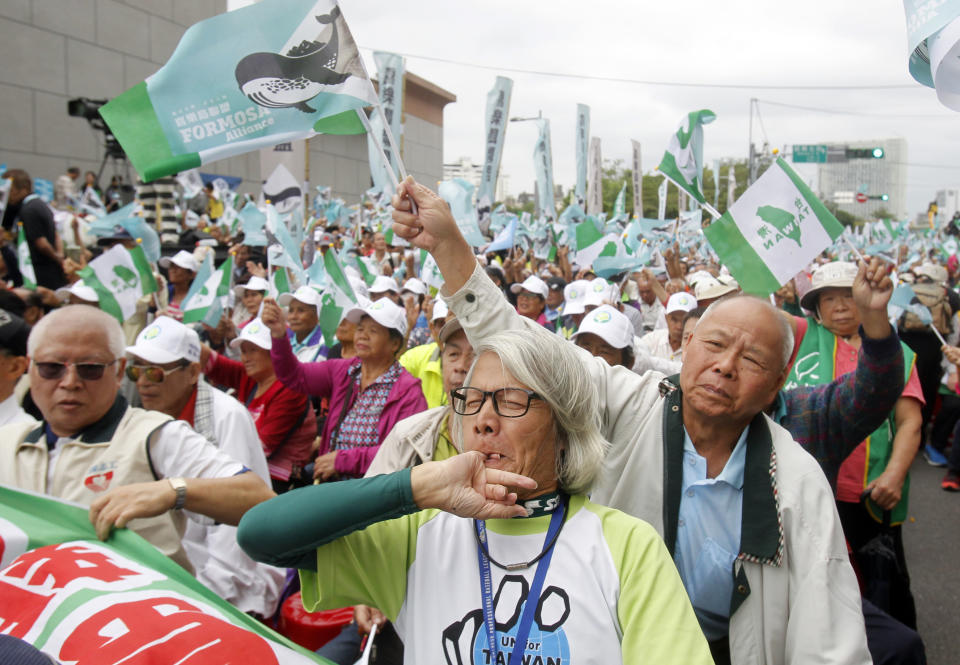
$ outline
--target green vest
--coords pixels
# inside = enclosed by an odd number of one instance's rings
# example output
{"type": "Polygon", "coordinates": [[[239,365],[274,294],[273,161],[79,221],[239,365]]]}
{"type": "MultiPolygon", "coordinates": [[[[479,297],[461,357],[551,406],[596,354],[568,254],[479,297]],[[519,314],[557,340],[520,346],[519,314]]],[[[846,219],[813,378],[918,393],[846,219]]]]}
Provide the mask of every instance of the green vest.
{"type": "MultiPolygon", "coordinates": [[[[809,386],[826,384],[837,378],[836,369],[837,337],[811,317],[807,317],[808,328],[798,350],[784,389],[800,386],[809,386]]],[[[892,411],[886,421],[863,442],[866,447],[865,464],[862,487],[864,488],[884,471],[892,452],[892,443],[896,429],[894,415],[892,411]]],[[[909,487],[909,473],[904,482],[901,501],[891,510],[891,524],[899,524],[906,519],[909,487]]],[[[911,349],[901,342],[904,356],[904,382],[908,381],[915,362],[915,355],[911,349]]],[[[865,502],[867,510],[876,521],[882,521],[883,510],[869,499],[865,502]]]]}

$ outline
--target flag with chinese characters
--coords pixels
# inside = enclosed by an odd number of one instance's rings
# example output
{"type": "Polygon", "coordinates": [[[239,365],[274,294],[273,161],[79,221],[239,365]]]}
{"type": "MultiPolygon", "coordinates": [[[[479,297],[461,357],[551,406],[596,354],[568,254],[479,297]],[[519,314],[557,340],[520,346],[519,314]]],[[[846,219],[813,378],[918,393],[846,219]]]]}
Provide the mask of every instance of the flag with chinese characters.
{"type": "Polygon", "coordinates": [[[126,529],[115,530],[106,542],[98,541],[86,507],[0,485],[0,632],[24,640],[61,663],[96,665],[107,663],[150,663],[156,665],[173,665],[177,663],[255,663],[259,665],[304,665],[328,662],[267,628],[264,624],[228,604],[137,534],[126,529]]]}
{"type": "Polygon", "coordinates": [[[746,292],[761,295],[771,294],[803,269],[823,250],[842,234],[843,227],[796,173],[780,158],[717,220],[704,229],[706,238],[722,262],[746,292]]]}
{"type": "Polygon", "coordinates": [[[209,18],[188,28],[167,63],[154,74],[101,107],[100,113],[145,182],[275,144],[320,134],[359,134],[365,131],[355,111],[378,101],[342,12],[335,0],[265,0],[209,18]]]}

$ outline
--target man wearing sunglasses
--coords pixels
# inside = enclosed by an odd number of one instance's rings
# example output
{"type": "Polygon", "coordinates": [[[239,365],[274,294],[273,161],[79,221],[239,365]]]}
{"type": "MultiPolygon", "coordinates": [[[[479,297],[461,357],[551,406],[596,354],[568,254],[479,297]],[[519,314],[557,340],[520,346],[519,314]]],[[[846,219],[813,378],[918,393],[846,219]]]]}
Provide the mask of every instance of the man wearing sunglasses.
{"type": "Polygon", "coordinates": [[[250,507],[274,495],[267,485],[246,467],[225,454],[183,422],[173,420],[168,415],[130,407],[118,392],[125,365],[123,331],[115,319],[98,309],[81,305],[64,307],[44,317],[33,329],[28,339],[29,372],[32,396],[43,417],[42,424],[11,424],[0,428],[0,482],[90,505],[90,518],[100,539],[108,538],[112,529],[128,526],[192,573],[193,568],[180,542],[185,524],[183,510],[234,526],[250,507]]]}
{"type": "MultiPolygon", "coordinates": [[[[127,347],[126,376],[135,384],[144,408],[160,412],[187,423],[219,449],[251,470],[265,482],[269,483],[269,472],[255,424],[246,407],[234,398],[206,383],[201,374],[200,358],[201,342],[195,330],[169,317],[159,317],[138,335],[135,345],[127,347]]],[[[243,611],[266,617],[274,613],[285,578],[285,571],[252,561],[237,545],[235,527],[224,524],[209,525],[188,520],[182,543],[200,582],[243,611]]]]}

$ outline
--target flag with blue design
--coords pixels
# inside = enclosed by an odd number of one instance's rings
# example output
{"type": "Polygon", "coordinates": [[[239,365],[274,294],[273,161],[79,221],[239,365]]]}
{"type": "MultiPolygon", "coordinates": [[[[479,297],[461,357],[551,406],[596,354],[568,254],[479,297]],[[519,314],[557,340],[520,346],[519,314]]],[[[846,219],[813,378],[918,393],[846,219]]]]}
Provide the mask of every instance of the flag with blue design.
{"type": "Polygon", "coordinates": [[[909,284],[904,283],[897,286],[894,290],[889,301],[890,313],[893,317],[899,319],[903,314],[908,312],[914,314],[920,321],[924,325],[931,325],[933,321],[933,317],[929,308],[922,304],[913,289],[909,284]]]}
{"type": "Polygon", "coordinates": [[[248,201],[238,214],[244,235],[244,245],[259,247],[266,246],[267,240],[264,230],[267,220],[266,215],[252,202],[248,201]]]}
{"type": "Polygon", "coordinates": [[[45,202],[48,203],[52,202],[54,197],[54,183],[49,180],[41,178],[33,178],[33,187],[34,193],[45,202]]]}
{"type": "Polygon", "coordinates": [[[688,113],[681,122],[681,126],[671,137],[663,157],[658,167],[659,171],[680,189],[686,192],[700,203],[706,203],[702,192],[703,164],[703,126],[713,121],[717,116],[711,111],[705,109],[688,113]]]}
{"type": "Polygon", "coordinates": [[[94,288],[99,295],[99,307],[122,323],[136,313],[138,299],[157,290],[157,284],[151,267],[140,245],[128,250],[122,245],[118,244],[94,259],[76,274],[84,280],[86,285],[94,288]]]}
{"type": "Polygon", "coordinates": [[[519,221],[514,215],[509,221],[506,226],[502,229],[485,250],[485,252],[491,252],[505,250],[510,250],[514,247],[519,221]]]}
{"type": "Polygon", "coordinates": [[[319,134],[362,134],[365,130],[355,111],[378,101],[344,17],[335,0],[266,0],[237,10],[216,15],[188,28],[167,63],[157,72],[100,108],[100,113],[145,182],[274,144],[319,134]]]}
{"type": "Polygon", "coordinates": [[[465,239],[474,247],[479,247],[487,243],[479,228],[477,208],[473,204],[474,185],[461,178],[456,178],[440,182],[437,192],[439,196],[447,202],[461,232],[465,239]]]}
{"type": "Polygon", "coordinates": [[[722,262],[747,293],[766,295],[772,293],[798,273],[843,233],[843,227],[803,181],[784,160],[779,158],[718,220],[711,223],[704,231],[706,238],[722,262]]]}
{"type": "Polygon", "coordinates": [[[24,288],[35,290],[37,287],[36,277],[29,246],[25,234],[23,223],[21,221],[18,225],[17,255],[24,288]]]}

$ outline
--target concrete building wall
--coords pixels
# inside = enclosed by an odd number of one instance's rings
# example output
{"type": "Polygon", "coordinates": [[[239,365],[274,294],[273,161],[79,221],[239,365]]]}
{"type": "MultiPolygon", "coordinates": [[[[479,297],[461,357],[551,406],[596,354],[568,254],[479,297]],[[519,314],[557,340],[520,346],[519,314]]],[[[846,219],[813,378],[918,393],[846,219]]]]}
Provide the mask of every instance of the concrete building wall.
{"type": "MultiPolygon", "coordinates": [[[[0,0],[0,128],[0,164],[27,170],[33,176],[53,181],[70,166],[98,172],[104,155],[103,134],[92,129],[86,120],[67,115],[67,100],[77,97],[109,100],[158,70],[172,53],[187,26],[226,10],[226,0],[0,0]]],[[[442,178],[443,106],[456,100],[454,95],[409,72],[405,77],[402,152],[408,173],[432,187],[442,178]]],[[[309,141],[310,195],[314,186],[331,186],[335,195],[354,203],[370,185],[366,136],[317,136],[309,141]]],[[[202,166],[202,172],[244,178],[239,191],[259,194],[262,178],[258,151],[202,166]]],[[[123,162],[109,161],[100,182],[105,187],[113,173],[125,174],[123,162]]],[[[137,178],[131,165],[130,178],[137,178]]]]}

